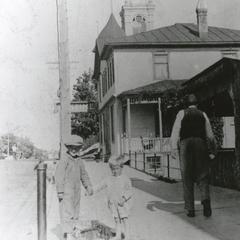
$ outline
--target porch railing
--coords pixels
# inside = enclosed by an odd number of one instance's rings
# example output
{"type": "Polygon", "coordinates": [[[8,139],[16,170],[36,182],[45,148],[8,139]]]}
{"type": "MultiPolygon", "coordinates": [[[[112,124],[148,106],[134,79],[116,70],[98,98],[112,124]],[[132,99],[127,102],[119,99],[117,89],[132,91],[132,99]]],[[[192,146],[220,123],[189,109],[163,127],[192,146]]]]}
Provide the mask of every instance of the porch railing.
{"type": "Polygon", "coordinates": [[[128,138],[124,137],[122,140],[122,152],[126,158],[130,160],[130,165],[136,169],[156,176],[160,176],[168,178],[177,179],[181,178],[180,174],[179,159],[173,159],[171,155],[170,138],[148,138],[144,137],[132,138],[130,144],[128,138]]]}
{"type": "Polygon", "coordinates": [[[131,138],[131,142],[129,145],[129,139],[125,137],[123,137],[122,140],[123,151],[122,153],[137,152],[151,152],[155,153],[170,152],[171,148],[170,147],[170,138],[151,138],[143,137],[131,138]],[[129,147],[130,145],[130,149],[129,147]]]}

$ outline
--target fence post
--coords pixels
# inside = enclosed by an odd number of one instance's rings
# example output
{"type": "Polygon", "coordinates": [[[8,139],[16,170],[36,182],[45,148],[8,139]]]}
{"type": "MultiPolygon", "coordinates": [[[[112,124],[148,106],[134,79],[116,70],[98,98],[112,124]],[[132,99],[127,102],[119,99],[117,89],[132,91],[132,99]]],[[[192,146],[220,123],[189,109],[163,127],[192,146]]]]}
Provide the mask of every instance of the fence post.
{"type": "Polygon", "coordinates": [[[131,167],[131,149],[129,152],[129,157],[130,165],[131,167]]]}
{"type": "Polygon", "coordinates": [[[145,152],[143,152],[143,167],[144,173],[146,171],[145,166],[145,152]]]}
{"type": "Polygon", "coordinates": [[[169,157],[169,153],[167,153],[167,164],[168,174],[168,178],[170,178],[170,164],[169,157]]]}
{"type": "Polygon", "coordinates": [[[156,152],[154,155],[154,172],[156,175],[156,152]]]}
{"type": "Polygon", "coordinates": [[[39,163],[37,170],[37,209],[38,229],[38,240],[46,240],[46,230],[47,226],[46,215],[46,173],[47,165],[43,163],[39,163]]]}
{"type": "Polygon", "coordinates": [[[135,150],[135,169],[137,169],[137,152],[135,150]]]}

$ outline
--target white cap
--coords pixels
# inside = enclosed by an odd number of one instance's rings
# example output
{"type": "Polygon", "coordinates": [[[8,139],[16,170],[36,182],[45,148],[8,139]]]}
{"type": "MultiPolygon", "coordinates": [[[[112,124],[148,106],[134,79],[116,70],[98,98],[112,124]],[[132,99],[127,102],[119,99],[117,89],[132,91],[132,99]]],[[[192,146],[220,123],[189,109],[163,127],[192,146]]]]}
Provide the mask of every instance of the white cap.
{"type": "Polygon", "coordinates": [[[72,135],[68,137],[65,141],[65,145],[68,146],[79,146],[83,145],[83,141],[82,137],[81,137],[77,135],[72,135]]]}
{"type": "Polygon", "coordinates": [[[124,163],[128,161],[128,160],[125,159],[123,155],[117,155],[119,156],[115,155],[112,155],[109,159],[108,163],[113,166],[120,166],[124,164],[124,163]]]}

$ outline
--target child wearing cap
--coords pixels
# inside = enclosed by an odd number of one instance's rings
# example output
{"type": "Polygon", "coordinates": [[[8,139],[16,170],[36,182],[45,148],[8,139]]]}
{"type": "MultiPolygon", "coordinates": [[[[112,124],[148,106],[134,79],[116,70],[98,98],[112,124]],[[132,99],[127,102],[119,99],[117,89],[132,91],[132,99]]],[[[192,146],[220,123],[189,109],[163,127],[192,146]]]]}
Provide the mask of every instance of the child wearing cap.
{"type": "Polygon", "coordinates": [[[120,240],[123,232],[125,240],[129,239],[129,225],[128,218],[129,216],[133,198],[131,180],[127,176],[122,173],[124,163],[122,157],[112,156],[109,160],[109,165],[112,175],[104,179],[101,183],[94,187],[94,193],[98,192],[104,189],[107,189],[108,207],[111,212],[115,222],[116,226],[116,236],[112,239],[120,240]]]}
{"type": "Polygon", "coordinates": [[[90,196],[93,192],[91,182],[89,178],[88,174],[85,168],[83,160],[79,156],[79,152],[83,143],[68,141],[65,145],[67,149],[66,153],[62,157],[58,164],[55,175],[57,192],[60,205],[60,215],[63,234],[64,240],[74,239],[73,237],[77,229],[78,222],[79,218],[81,191],[81,182],[90,196]]]}

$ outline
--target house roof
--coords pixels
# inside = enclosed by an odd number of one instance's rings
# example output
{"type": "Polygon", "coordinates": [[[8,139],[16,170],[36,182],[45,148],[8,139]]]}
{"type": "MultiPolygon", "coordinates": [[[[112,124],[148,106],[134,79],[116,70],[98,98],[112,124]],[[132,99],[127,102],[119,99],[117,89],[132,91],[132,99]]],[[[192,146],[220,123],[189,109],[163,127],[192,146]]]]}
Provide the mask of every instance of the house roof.
{"type": "Polygon", "coordinates": [[[98,77],[100,70],[100,57],[104,48],[105,44],[106,46],[108,42],[113,42],[114,40],[114,38],[121,38],[125,36],[125,33],[121,28],[117,22],[113,14],[111,14],[109,19],[107,23],[103,29],[98,36],[96,40],[96,44],[94,49],[93,52],[95,52],[95,56],[94,69],[93,78],[98,78],[98,77]]]}
{"type": "Polygon", "coordinates": [[[181,88],[182,83],[183,83],[187,80],[163,80],[161,81],[160,81],[149,84],[130,90],[123,92],[119,95],[120,98],[137,96],[142,95],[160,95],[164,92],[168,90],[176,90],[181,88]]]}
{"type": "Polygon", "coordinates": [[[114,46],[129,46],[127,47],[136,46],[144,46],[148,45],[152,46],[156,45],[169,46],[173,45],[175,46],[179,46],[186,45],[184,46],[201,45],[213,45],[215,46],[219,44],[222,45],[230,45],[238,44],[240,47],[240,30],[226,29],[228,28],[213,27],[209,26],[208,31],[208,35],[205,40],[200,38],[198,32],[198,27],[196,24],[188,23],[177,23],[170,26],[163,27],[145,32],[139,33],[134,35],[111,39],[105,42],[105,45],[114,46]]]}
{"type": "Polygon", "coordinates": [[[109,19],[107,23],[103,29],[100,33],[96,41],[96,47],[97,47],[100,54],[101,54],[102,51],[105,44],[105,43],[114,41],[115,38],[121,38],[125,36],[125,32],[121,28],[117,22],[113,14],[111,14],[109,19]]]}

